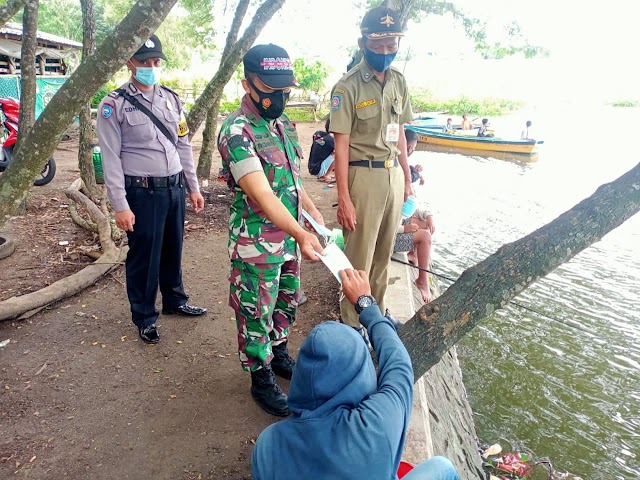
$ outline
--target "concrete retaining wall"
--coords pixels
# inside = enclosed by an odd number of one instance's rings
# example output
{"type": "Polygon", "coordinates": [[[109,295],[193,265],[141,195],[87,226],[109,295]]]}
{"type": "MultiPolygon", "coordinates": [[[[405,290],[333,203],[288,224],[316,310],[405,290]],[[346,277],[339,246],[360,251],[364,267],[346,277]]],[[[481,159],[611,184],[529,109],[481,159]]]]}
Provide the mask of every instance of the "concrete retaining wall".
{"type": "MultiPolygon", "coordinates": [[[[413,410],[403,460],[417,464],[434,455],[441,455],[450,459],[456,468],[461,480],[472,480],[485,479],[477,449],[475,428],[471,409],[469,405],[455,348],[452,348],[440,361],[415,384],[413,410]]],[[[390,266],[390,277],[386,300],[387,307],[395,318],[403,322],[407,321],[422,304],[420,293],[412,282],[417,276],[415,270],[393,261],[390,266]]],[[[439,293],[436,285],[434,291],[436,297],[439,293]]]]}

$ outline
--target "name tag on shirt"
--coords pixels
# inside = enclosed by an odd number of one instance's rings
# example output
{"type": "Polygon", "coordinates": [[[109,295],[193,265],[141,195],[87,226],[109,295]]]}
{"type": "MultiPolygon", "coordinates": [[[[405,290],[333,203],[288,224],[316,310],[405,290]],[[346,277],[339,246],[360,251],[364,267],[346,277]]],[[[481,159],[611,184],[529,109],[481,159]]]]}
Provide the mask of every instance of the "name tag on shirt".
{"type": "Polygon", "coordinates": [[[398,142],[399,140],[399,124],[395,123],[391,123],[387,125],[386,134],[386,141],[389,142],[398,142]]]}

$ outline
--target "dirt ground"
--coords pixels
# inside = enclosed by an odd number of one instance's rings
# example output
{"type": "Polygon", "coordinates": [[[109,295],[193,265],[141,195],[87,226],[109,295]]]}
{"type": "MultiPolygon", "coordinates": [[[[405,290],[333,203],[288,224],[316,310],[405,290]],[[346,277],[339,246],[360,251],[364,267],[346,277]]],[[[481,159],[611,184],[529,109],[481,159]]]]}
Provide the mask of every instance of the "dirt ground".
{"type": "MultiPolygon", "coordinates": [[[[261,411],[249,394],[250,376],[242,372],[236,354],[235,319],[227,304],[228,292],[227,218],[230,198],[226,185],[213,179],[204,191],[207,204],[200,216],[189,211],[183,257],[184,283],[193,303],[210,308],[207,316],[197,319],[161,315],[158,323],[163,341],[154,347],[141,342],[130,319],[122,266],[117,268],[92,287],[25,320],[0,322],[0,341],[11,340],[0,352],[0,478],[69,479],[249,479],[252,445],[259,433],[277,419],[261,411]]],[[[76,226],[69,217],[64,189],[80,174],[77,167],[77,135],[72,134],[59,147],[55,155],[59,171],[51,184],[31,190],[25,215],[15,219],[7,230],[18,242],[14,255],[0,261],[0,300],[36,290],[84,267],[91,259],[77,252],[77,247],[97,244],[95,236],[76,226]]],[[[301,307],[291,338],[291,349],[295,355],[304,337],[314,325],[328,318],[338,318],[337,282],[321,264],[302,263],[302,285],[310,301],[301,307]]],[[[335,211],[331,206],[338,194],[309,175],[303,160],[305,187],[331,227],[336,226],[335,211]]],[[[323,128],[318,124],[298,124],[298,129],[307,155],[313,131],[323,128]]],[[[196,159],[201,140],[197,136],[193,142],[196,159]]],[[[211,171],[216,174],[221,162],[217,156],[211,171]]],[[[289,382],[278,380],[286,391],[289,382]]]]}

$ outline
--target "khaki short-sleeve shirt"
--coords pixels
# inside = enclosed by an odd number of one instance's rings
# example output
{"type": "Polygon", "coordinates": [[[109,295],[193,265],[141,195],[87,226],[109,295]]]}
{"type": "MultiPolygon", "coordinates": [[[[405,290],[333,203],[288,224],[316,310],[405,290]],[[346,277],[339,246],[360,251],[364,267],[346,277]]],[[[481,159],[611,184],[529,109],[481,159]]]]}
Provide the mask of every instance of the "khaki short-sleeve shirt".
{"type": "Polygon", "coordinates": [[[387,129],[390,124],[400,125],[412,122],[412,114],[408,89],[404,76],[394,68],[387,70],[384,85],[379,82],[364,58],[359,64],[346,74],[342,78],[333,88],[331,98],[330,132],[350,135],[350,146],[349,161],[370,160],[383,161],[396,159],[400,154],[396,141],[387,141],[387,129]]]}

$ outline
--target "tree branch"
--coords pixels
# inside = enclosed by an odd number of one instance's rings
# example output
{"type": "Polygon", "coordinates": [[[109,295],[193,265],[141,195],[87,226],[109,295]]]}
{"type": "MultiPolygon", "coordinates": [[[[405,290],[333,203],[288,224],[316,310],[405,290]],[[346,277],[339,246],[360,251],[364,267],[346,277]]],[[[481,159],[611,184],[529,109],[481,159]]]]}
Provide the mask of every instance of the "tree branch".
{"type": "Polygon", "coordinates": [[[401,329],[399,333],[412,359],[415,378],[419,378],[440,360],[443,355],[483,319],[502,307],[531,284],[555,269],[620,225],[640,210],[640,163],[632,169],[611,183],[600,186],[595,193],[553,221],[521,239],[501,247],[497,252],[464,272],[455,284],[436,300],[422,307],[401,329]]]}
{"type": "Polygon", "coordinates": [[[283,5],[285,0],[266,0],[257,10],[251,22],[247,27],[243,35],[227,52],[227,56],[222,59],[219,69],[190,110],[187,120],[191,137],[199,129],[206,116],[208,111],[217,95],[221,95],[221,91],[231,78],[242,58],[249,49],[270,19],[283,5]]]}
{"type": "Polygon", "coordinates": [[[0,7],[0,27],[2,27],[18,13],[23,6],[27,0],[9,0],[0,7]]]}

